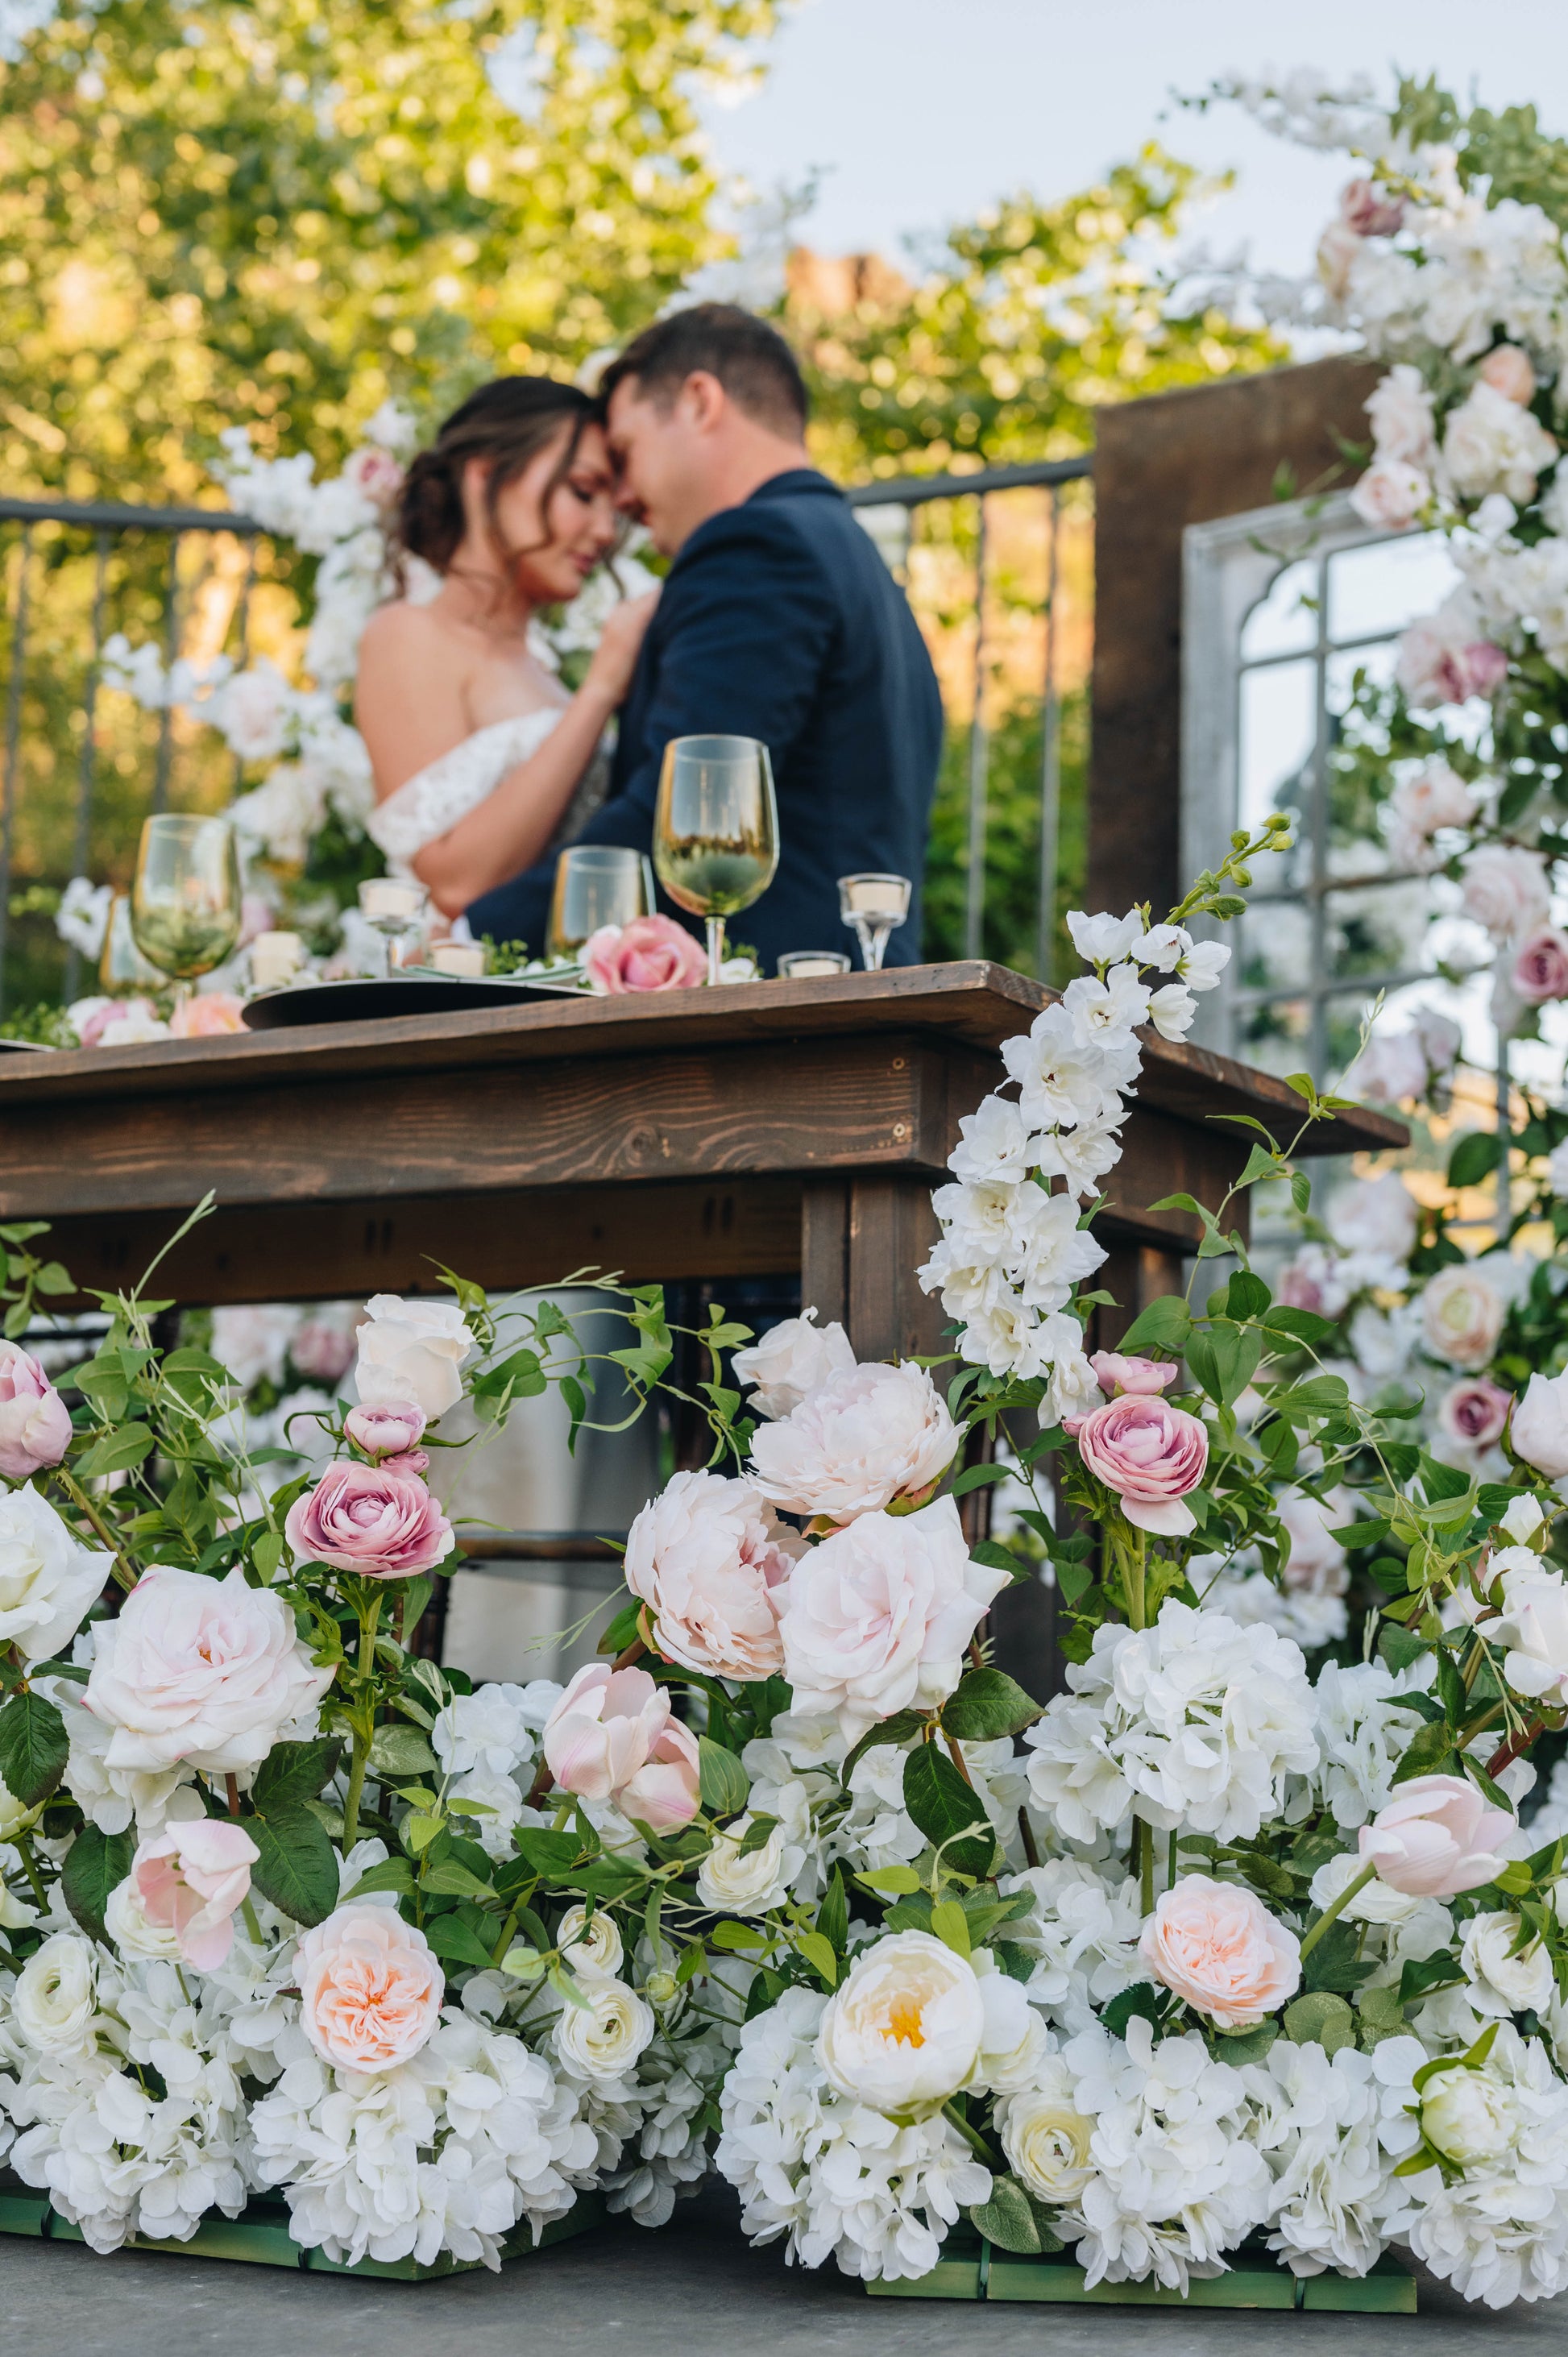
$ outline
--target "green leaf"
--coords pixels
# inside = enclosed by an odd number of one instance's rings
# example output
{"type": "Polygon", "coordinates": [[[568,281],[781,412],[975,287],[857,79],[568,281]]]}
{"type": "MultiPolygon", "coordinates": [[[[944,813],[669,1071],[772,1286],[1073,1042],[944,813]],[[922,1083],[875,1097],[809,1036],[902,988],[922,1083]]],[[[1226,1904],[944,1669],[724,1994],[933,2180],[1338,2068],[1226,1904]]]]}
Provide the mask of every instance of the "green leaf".
{"type": "Polygon", "coordinates": [[[1337,1920],[1331,1924],[1303,1964],[1303,1992],[1329,1991],[1351,1995],[1374,1970],[1373,1964],[1359,1957],[1359,1927],[1337,1920]]]}
{"type": "Polygon", "coordinates": [[[827,1939],[817,1932],[801,1932],[794,1934],[794,1945],[801,1955],[831,1989],[837,1986],[839,1961],[827,1939]]]}
{"type": "Polygon", "coordinates": [[[1427,1641],[1414,1632],[1385,1620],[1380,1631],[1377,1649],[1390,1669],[1398,1672],[1409,1666],[1431,1649],[1427,1641]]]}
{"type": "Polygon", "coordinates": [[[1299,1996],[1285,2008],[1283,2018],[1284,2034],[1297,2044],[1318,2043],[1328,2056],[1356,2042],[1355,2022],[1351,2008],[1344,1996],[1323,1989],[1299,1996]]]}
{"type": "Polygon", "coordinates": [[[494,1900],[498,1896],[492,1882],[478,1876],[454,1857],[446,1857],[426,1867],[421,1878],[423,1889],[433,1895],[494,1900]]]}
{"type": "Polygon", "coordinates": [[[16,1800],[29,1809],[45,1800],[59,1786],[68,1760],[70,1746],[63,1718],[58,1707],[35,1692],[16,1694],[0,1710],[0,1778],[16,1800]]]}
{"type": "Polygon", "coordinates": [[[1247,1161],[1236,1183],[1238,1188],[1246,1188],[1260,1180],[1282,1175],[1282,1160],[1277,1149],[1270,1149],[1255,1144],[1251,1146],[1247,1161]]]}
{"type": "Polygon", "coordinates": [[[376,1729],[370,1748],[369,1765],[371,1771],[382,1779],[413,1777],[439,1771],[439,1763],[424,1734],[415,1726],[388,1722],[376,1729]]]}
{"type": "Polygon", "coordinates": [[[874,1747],[884,1744],[901,1744],[919,1734],[927,1723],[927,1715],[912,1708],[898,1712],[870,1728],[859,1738],[847,1754],[840,1772],[842,1781],[847,1786],[852,1770],[865,1753],[874,1747]]]}
{"type": "Polygon", "coordinates": [[[1391,1782],[1396,1785],[1421,1776],[1441,1772],[1455,1749],[1454,1731],[1444,1719],[1421,1725],[1394,1770],[1391,1782]]]}
{"type": "Polygon", "coordinates": [[[1210,1329],[1210,1340],[1219,1383],[1218,1396],[1225,1406],[1232,1405],[1250,1383],[1262,1352],[1262,1339],[1257,1331],[1240,1327],[1227,1319],[1215,1321],[1210,1329]]]}
{"type": "Polygon", "coordinates": [[[1498,1168],[1503,1149],[1503,1140],[1497,1132],[1470,1132],[1456,1140],[1450,1152],[1447,1171],[1447,1183],[1451,1189],[1463,1189],[1477,1185],[1498,1168]]]}
{"type": "Polygon", "coordinates": [[[553,1878],[566,1873],[582,1855],[583,1844],[575,1833],[525,1825],[515,1828],[512,1838],[515,1850],[537,1874],[553,1878]]]}
{"type": "MultiPolygon", "coordinates": [[[[743,1953],[766,1948],[770,1944],[769,1934],[757,1924],[739,1921],[725,1921],[717,1924],[706,1936],[709,1944],[724,1951],[743,1953]]],[[[821,1937],[817,1933],[807,1936],[821,1937]]]]}
{"type": "Polygon", "coordinates": [[[1229,1317],[1240,1321],[1259,1318],[1271,1308],[1272,1295],[1266,1283],[1253,1272],[1240,1269],[1231,1276],[1227,1289],[1226,1301],[1229,1317]]]}
{"type": "Polygon", "coordinates": [[[955,1500],[984,1485],[999,1482],[1013,1477],[1013,1467],[1004,1464],[983,1463],[965,1468],[954,1478],[949,1492],[955,1500]]]}
{"type": "Polygon", "coordinates": [[[1154,1349],[1165,1351],[1173,1357],[1183,1356],[1192,1326],[1190,1314],[1181,1296],[1172,1295],[1158,1297],[1145,1306],[1116,1346],[1122,1354],[1141,1354],[1154,1349]]]}
{"type": "Polygon", "coordinates": [[[1305,1217],[1310,1209],[1311,1200],[1311,1181],[1308,1174],[1297,1168],[1292,1172],[1290,1186],[1293,1203],[1298,1215],[1305,1217]]]}
{"type": "Polygon", "coordinates": [[[1092,1566],[1055,1557],[1053,1561],[1053,1568],[1058,1587],[1068,1607],[1072,1608],[1094,1583],[1095,1574],[1092,1566]]]}
{"type": "Polygon", "coordinates": [[[276,1744],[258,1769],[250,1797],[257,1813],[265,1816],[320,1793],[334,1772],[342,1749],[336,1739],[325,1738],[309,1742],[276,1744]]]}
{"type": "Polygon", "coordinates": [[[1280,2034],[1278,2025],[1271,2019],[1235,2032],[1221,2032],[1225,2043],[1218,2050],[1219,2058],[1229,2063],[1240,2064],[1264,2060],[1280,2034]]]}
{"type": "Polygon", "coordinates": [[[414,1889],[413,1870],[407,1859],[401,1857],[392,1857],[371,1867],[346,1895],[349,1900],[379,1891],[392,1891],[401,1896],[411,1896],[414,1889]]]}
{"type": "Polygon", "coordinates": [[[880,1896],[896,1896],[912,1894],[921,1888],[919,1878],[910,1867],[895,1866],[886,1867],[863,1870],[856,1875],[856,1880],[880,1896]]]}
{"type": "Polygon", "coordinates": [[[446,1961],[470,1965],[481,1971],[492,1968],[492,1955],[478,1933],[457,1914],[448,1913],[431,1918],[424,1927],[430,1948],[446,1961]]]}
{"type": "Polygon", "coordinates": [[[266,1899],[290,1918],[308,1927],[324,1921],[338,1903],[338,1861],[325,1829],[306,1806],[297,1805],[275,1811],[271,1816],[246,1819],[245,1827],[261,1853],[252,1870],[252,1881],[266,1899]]]}
{"type": "Polygon", "coordinates": [[[750,1791],[749,1780],[738,1756],[704,1734],[699,1737],[699,1766],[701,1800],[705,1810],[714,1816],[730,1816],[743,1810],[750,1791]]]}
{"type": "Polygon", "coordinates": [[[100,1438],[77,1459],[72,1469],[80,1477],[95,1477],[134,1469],[142,1463],[154,1448],[154,1435],[147,1424],[137,1422],[121,1426],[100,1438]]]}
{"type": "Polygon", "coordinates": [[[975,2205],[967,2212],[972,2224],[985,2240],[1004,2250],[1025,2255],[1038,2255],[1042,2247],[1034,2209],[1026,2191],[1010,2175],[993,2176],[990,2198],[983,2204],[975,2205]]]}
{"type": "Polygon", "coordinates": [[[1268,1333],[1280,1335],[1308,1347],[1315,1347],[1329,1340],[1337,1331],[1335,1321],[1312,1312],[1284,1305],[1279,1305],[1270,1308],[1262,1322],[1268,1333]]]}
{"type": "Polygon", "coordinates": [[[1122,2037],[1131,2019],[1137,2016],[1157,2025],[1163,2018],[1169,2001],[1165,1992],[1147,1982],[1138,1982],[1119,1993],[1102,2008],[1101,2024],[1111,2035],[1122,2037]]]}
{"type": "Polygon", "coordinates": [[[836,1864],[827,1891],[819,1908],[816,1928],[838,1956],[843,1956],[847,1948],[849,1923],[847,1895],[841,1867],[836,1864]]]}
{"type": "Polygon", "coordinates": [[[928,1742],[908,1754],[902,1781],[905,1806],[915,1824],[941,1853],[946,1863],[957,1870],[983,1878],[990,1874],[995,1852],[994,1837],[979,1798],[938,1745],[928,1742]]]}
{"type": "Polygon", "coordinates": [[[1015,1681],[1003,1672],[990,1667],[968,1672],[940,1710],[945,1730],[961,1741],[972,1742],[998,1739],[1016,1734],[1041,1716],[1043,1710],[1015,1681]]]}
{"type": "Polygon", "coordinates": [[[1272,1405],[1279,1414],[1301,1416],[1342,1413],[1348,1406],[1348,1391],[1344,1379],[1337,1376],[1316,1376],[1272,1396],[1272,1405]]]}
{"type": "Polygon", "coordinates": [[[945,1899],[933,1904],[931,1911],[931,1930],[934,1935],[956,1953],[967,1958],[972,1953],[968,1920],[962,1906],[956,1900],[945,1899]]]}
{"type": "Polygon", "coordinates": [[[134,1835],[127,1831],[107,1835],[90,1823],[75,1836],[61,1869],[61,1890],[72,1917],[92,1939],[108,1942],[104,1912],[110,1894],[131,1872],[136,1846],[134,1835]]]}
{"type": "Polygon", "coordinates": [[[1032,1978],[1038,1959],[1019,1943],[1000,1937],[991,1943],[991,1950],[1002,1970],[1011,1978],[1026,1986],[1032,1978]]]}

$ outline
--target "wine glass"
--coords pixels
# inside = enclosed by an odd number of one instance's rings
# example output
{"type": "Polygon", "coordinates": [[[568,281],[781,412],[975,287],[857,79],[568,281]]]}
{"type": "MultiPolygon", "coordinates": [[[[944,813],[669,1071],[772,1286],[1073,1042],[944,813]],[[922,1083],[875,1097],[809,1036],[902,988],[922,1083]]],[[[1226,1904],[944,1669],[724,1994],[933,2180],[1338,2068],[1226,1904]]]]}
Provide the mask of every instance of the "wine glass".
{"type": "Polygon", "coordinates": [[[753,905],[772,880],[779,862],[778,820],[768,747],[751,738],[725,736],[693,736],[672,740],[665,747],[654,823],[653,859],[659,880],[677,905],[706,920],[710,985],[720,984],[725,919],[753,905]]]}
{"type": "Polygon", "coordinates": [[[593,933],[607,924],[621,927],[654,912],[656,901],[653,874],[647,856],[627,846],[593,845],[569,846],[562,852],[557,862],[545,945],[547,958],[575,958],[593,933]]]}
{"type": "Polygon", "coordinates": [[[158,813],[144,822],[131,899],[131,931],[135,946],[148,962],[177,984],[177,996],[186,996],[182,986],[223,963],[238,941],[242,921],[242,895],[235,839],[228,819],[181,813],[158,813]]]}
{"type": "Polygon", "coordinates": [[[112,997],[161,987],[166,977],[140,953],[133,936],[129,895],[118,890],[113,898],[99,963],[99,980],[102,990],[112,997]]]}
{"type": "Polygon", "coordinates": [[[839,878],[842,921],[854,929],[859,942],[865,969],[869,972],[881,971],[890,933],[907,920],[912,888],[909,879],[893,875],[865,873],[839,878]]]}
{"type": "Polygon", "coordinates": [[[384,877],[362,880],[358,888],[359,905],[366,921],[385,939],[388,974],[399,973],[407,963],[426,914],[428,895],[425,888],[413,877],[384,877]]]}

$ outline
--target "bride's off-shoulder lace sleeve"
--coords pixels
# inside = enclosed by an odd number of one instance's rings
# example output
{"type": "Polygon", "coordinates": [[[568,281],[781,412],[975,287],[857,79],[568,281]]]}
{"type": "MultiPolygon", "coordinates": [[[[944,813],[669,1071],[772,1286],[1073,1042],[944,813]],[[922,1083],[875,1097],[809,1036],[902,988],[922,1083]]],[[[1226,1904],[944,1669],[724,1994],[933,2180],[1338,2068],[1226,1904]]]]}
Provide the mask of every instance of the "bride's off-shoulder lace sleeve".
{"type": "Polygon", "coordinates": [[[561,719],[561,708],[548,707],[480,729],[408,780],[374,809],[366,822],[366,830],[389,860],[407,864],[427,845],[446,834],[488,797],[506,773],[537,751],[561,719]]]}

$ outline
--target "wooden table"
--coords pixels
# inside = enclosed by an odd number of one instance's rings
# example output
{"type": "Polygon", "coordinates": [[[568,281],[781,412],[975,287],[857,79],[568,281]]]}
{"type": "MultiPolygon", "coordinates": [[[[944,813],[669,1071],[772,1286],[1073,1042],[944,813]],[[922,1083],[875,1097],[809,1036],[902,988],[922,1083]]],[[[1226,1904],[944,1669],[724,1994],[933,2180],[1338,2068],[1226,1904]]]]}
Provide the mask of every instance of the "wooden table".
{"type": "MultiPolygon", "coordinates": [[[[160,1267],[155,1291],[196,1304],[438,1290],[432,1256],[495,1289],[553,1280],[590,1265],[639,1280],[800,1273],[803,1301],[844,1322],[863,1358],[936,1347],[943,1317],[913,1274],[936,1238],[929,1200],[965,1114],[1002,1079],[999,1043],[1026,1028],[1051,994],[1009,969],[972,961],[860,975],[339,1025],[77,1053],[0,1057],[0,1219],[49,1218],[54,1251],[82,1285],[130,1284],[206,1189],[219,1205],[160,1267]]],[[[1248,1135],[1210,1116],[1249,1112],[1285,1142],[1300,1125],[1301,1102],[1279,1082],[1219,1057],[1153,1037],[1100,1232],[1112,1256],[1101,1278],[1122,1308],[1101,1330],[1110,1340],[1153,1294],[1171,1289],[1197,1231],[1191,1218],[1145,1208],[1178,1189],[1215,1206],[1246,1158],[1248,1135]]],[[[1401,1124],[1360,1111],[1312,1132],[1305,1150],[1318,1154],[1402,1145],[1401,1124]]]]}

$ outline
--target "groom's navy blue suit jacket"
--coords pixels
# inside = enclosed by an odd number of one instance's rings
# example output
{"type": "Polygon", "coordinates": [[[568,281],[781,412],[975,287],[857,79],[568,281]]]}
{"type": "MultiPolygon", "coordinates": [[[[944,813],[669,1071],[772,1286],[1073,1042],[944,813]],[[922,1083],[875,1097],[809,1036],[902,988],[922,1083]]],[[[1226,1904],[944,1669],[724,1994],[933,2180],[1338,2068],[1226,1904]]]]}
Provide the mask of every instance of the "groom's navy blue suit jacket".
{"type": "MultiPolygon", "coordinates": [[[[920,962],[920,880],[941,740],[942,711],[932,665],[906,599],[839,490],[822,475],[802,468],[768,480],[742,504],[712,516],[688,539],[670,570],[622,712],[609,795],[578,839],[650,850],[662,749],[673,737],[711,733],[746,735],[768,745],[779,805],[780,860],[774,881],[754,907],[730,921],[730,937],[756,945],[768,973],[785,951],[854,947],[840,920],[836,878],[860,870],[899,873],[915,882],[908,920],[888,944],[888,963],[920,962]]],[[[476,901],[467,911],[473,933],[542,946],[554,862],[553,856],[476,901]]],[[[670,906],[695,931],[701,924],[670,906]]]]}

